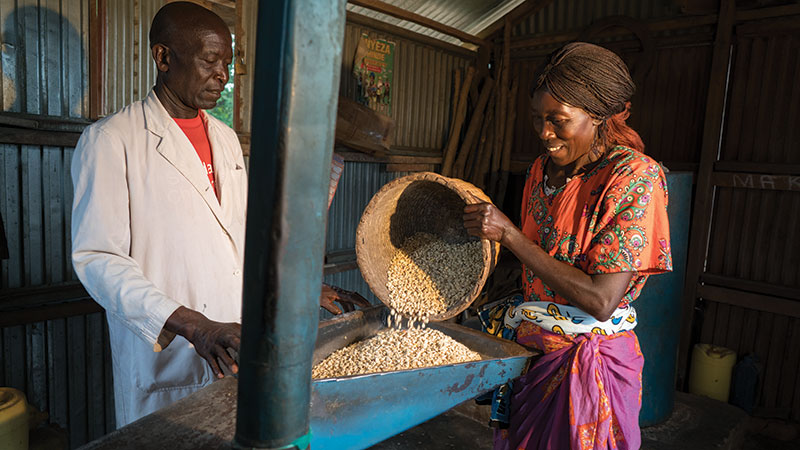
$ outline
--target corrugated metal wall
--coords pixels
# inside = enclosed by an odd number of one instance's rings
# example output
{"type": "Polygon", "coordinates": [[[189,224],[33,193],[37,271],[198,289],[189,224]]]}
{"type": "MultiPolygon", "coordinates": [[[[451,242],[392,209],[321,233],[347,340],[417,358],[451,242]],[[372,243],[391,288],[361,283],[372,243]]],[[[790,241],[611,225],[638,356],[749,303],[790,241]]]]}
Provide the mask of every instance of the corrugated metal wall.
{"type": "Polygon", "coordinates": [[[68,431],[70,447],[74,448],[112,431],[115,427],[111,363],[107,339],[107,327],[104,313],[89,315],[2,328],[0,332],[0,346],[3,363],[0,372],[0,386],[9,386],[23,391],[29,403],[41,411],[49,412],[50,421],[68,431]]]}
{"type": "Polygon", "coordinates": [[[726,118],[720,156],[715,170],[734,172],[734,186],[716,186],[705,277],[708,283],[736,289],[725,293],[731,297],[743,295],[739,291],[749,291],[763,296],[750,303],[712,296],[703,300],[704,316],[701,334],[701,341],[729,347],[741,355],[752,353],[763,363],[762,381],[758,406],[783,414],[789,410],[794,421],[800,419],[800,349],[795,343],[800,335],[800,188],[800,88],[796,82],[800,71],[800,16],[792,23],[778,20],[767,24],[742,25],[736,29],[726,118]],[[781,173],[796,179],[786,190],[778,187],[781,173]],[[776,313],[773,304],[782,304],[785,313],[776,313]]]}
{"type": "Polygon", "coordinates": [[[0,0],[0,33],[2,40],[0,47],[0,71],[2,75],[2,88],[0,92],[0,105],[4,111],[63,117],[85,117],[88,110],[88,6],[85,2],[69,0],[32,1],[0,0]]]}
{"type": "Polygon", "coordinates": [[[681,12],[677,2],[661,0],[606,0],[602,1],[592,0],[555,0],[538,13],[532,16],[515,28],[511,36],[525,36],[546,33],[580,30],[586,27],[597,19],[617,15],[623,15],[639,19],[661,19],[677,16],[681,12]]]}
{"type": "MultiPolygon", "coordinates": [[[[35,408],[49,413],[51,422],[69,431],[70,445],[74,447],[114,429],[114,414],[106,326],[103,314],[84,316],[0,328],[0,385],[21,389],[35,408]]],[[[87,117],[88,110],[88,3],[81,0],[28,1],[0,0],[0,32],[2,36],[2,90],[0,96],[3,111],[69,119],[87,117]]],[[[0,144],[0,207],[9,244],[10,259],[0,262],[0,290],[56,284],[75,280],[70,259],[70,227],[72,188],[69,168],[74,148],[49,146],[0,144]]]]}
{"type": "Polygon", "coordinates": [[[356,100],[358,87],[356,80],[352,73],[353,61],[359,38],[363,32],[373,39],[378,38],[395,42],[394,69],[394,92],[392,96],[392,115],[396,124],[393,140],[394,146],[407,148],[439,154],[447,137],[450,118],[450,107],[454,69],[467,67],[471,59],[462,54],[407,39],[389,35],[357,24],[347,23],[345,31],[345,40],[343,48],[343,59],[340,94],[356,100]]]}
{"type": "Polygon", "coordinates": [[[75,280],[70,257],[71,242],[70,237],[70,224],[72,200],[72,186],[69,170],[73,149],[59,147],[16,145],[0,145],[0,205],[9,245],[10,259],[0,262],[0,288],[15,288],[37,286],[75,280]]]}
{"type": "MultiPolygon", "coordinates": [[[[326,249],[327,253],[354,250],[356,230],[363,211],[374,194],[384,185],[392,180],[410,174],[406,172],[387,172],[381,169],[383,164],[356,162],[345,162],[345,169],[329,212],[326,241],[326,249]]],[[[368,286],[361,275],[358,269],[325,276],[325,282],[341,288],[358,292],[374,304],[379,304],[379,300],[371,293],[368,286]]],[[[328,318],[332,316],[326,311],[321,309],[321,318],[328,318]]]]}
{"type": "Polygon", "coordinates": [[[106,104],[103,110],[105,114],[110,114],[133,102],[143,99],[155,84],[156,74],[155,65],[150,54],[148,34],[151,21],[158,9],[165,4],[165,0],[137,0],[133,1],[107,1],[107,31],[109,38],[106,45],[106,79],[105,92],[106,104]]]}

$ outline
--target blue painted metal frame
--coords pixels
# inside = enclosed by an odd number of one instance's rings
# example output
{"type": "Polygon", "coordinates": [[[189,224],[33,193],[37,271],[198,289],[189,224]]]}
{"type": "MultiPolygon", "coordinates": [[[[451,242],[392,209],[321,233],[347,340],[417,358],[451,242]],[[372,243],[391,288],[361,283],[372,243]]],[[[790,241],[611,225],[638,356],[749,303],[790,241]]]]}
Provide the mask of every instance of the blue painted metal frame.
{"type": "Polygon", "coordinates": [[[328,184],[340,79],[345,16],[345,0],[273,0],[259,2],[254,71],[254,94],[243,295],[242,331],[237,418],[235,441],[239,446],[272,449],[308,447],[311,359],[317,330],[324,250],[328,184]]]}
{"type": "MultiPolygon", "coordinates": [[[[426,421],[450,409],[455,406],[522,374],[534,354],[513,342],[502,340],[460,325],[445,323],[436,323],[428,325],[445,333],[482,355],[482,361],[393,372],[388,372],[314,381],[312,388],[311,409],[312,448],[337,449],[363,449],[426,421]]],[[[320,326],[314,362],[318,362],[337,349],[371,336],[384,327],[387,309],[380,306],[342,316],[320,326]]]]}

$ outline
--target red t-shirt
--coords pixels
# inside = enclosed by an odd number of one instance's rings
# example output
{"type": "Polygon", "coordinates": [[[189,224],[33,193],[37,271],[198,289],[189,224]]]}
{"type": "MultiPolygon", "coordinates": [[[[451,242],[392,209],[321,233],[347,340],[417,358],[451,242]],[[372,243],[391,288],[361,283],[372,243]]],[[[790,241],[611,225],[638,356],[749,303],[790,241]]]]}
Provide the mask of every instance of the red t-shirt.
{"type": "Polygon", "coordinates": [[[212,156],[210,144],[205,123],[202,119],[200,113],[195,118],[185,119],[173,118],[185,134],[194,147],[205,169],[212,188],[216,197],[215,181],[212,156]]]}

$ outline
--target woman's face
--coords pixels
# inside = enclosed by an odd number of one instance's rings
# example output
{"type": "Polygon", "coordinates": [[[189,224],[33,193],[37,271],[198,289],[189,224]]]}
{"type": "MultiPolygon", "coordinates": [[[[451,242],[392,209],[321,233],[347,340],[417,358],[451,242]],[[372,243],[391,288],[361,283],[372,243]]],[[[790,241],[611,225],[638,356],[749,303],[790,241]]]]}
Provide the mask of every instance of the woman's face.
{"type": "Polygon", "coordinates": [[[561,103],[553,97],[547,89],[542,88],[534,92],[531,104],[531,113],[534,127],[548,154],[556,165],[565,166],[574,162],[589,152],[595,139],[597,126],[602,122],[593,118],[580,108],[561,103]]]}

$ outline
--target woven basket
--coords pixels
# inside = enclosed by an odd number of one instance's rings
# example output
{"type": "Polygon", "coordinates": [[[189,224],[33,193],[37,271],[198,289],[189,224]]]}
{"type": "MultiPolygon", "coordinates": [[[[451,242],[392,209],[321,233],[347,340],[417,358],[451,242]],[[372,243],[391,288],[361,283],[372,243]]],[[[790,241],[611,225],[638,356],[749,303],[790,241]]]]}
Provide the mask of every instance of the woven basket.
{"type": "MultiPolygon", "coordinates": [[[[491,201],[485,193],[470,183],[429,172],[420,172],[397,179],[387,184],[375,194],[364,211],[357,229],[356,244],[357,261],[363,277],[375,295],[385,304],[390,305],[387,284],[389,266],[396,252],[407,238],[419,232],[430,233],[449,243],[462,243],[476,239],[468,235],[463,225],[463,208],[467,204],[491,201]]],[[[467,295],[443,313],[430,317],[430,321],[441,321],[455,316],[468,307],[479,295],[486,281],[496,264],[500,248],[499,243],[483,239],[481,248],[483,267],[480,275],[467,295]]]]}

